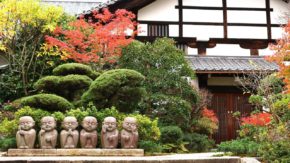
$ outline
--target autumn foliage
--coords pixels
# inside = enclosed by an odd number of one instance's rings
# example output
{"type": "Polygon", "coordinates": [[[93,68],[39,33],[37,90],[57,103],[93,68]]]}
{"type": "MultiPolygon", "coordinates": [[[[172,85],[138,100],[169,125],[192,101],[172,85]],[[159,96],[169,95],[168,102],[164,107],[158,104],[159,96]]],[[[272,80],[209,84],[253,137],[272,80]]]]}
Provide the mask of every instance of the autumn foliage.
{"type": "Polygon", "coordinates": [[[206,108],[205,107],[202,111],[202,116],[210,119],[213,123],[218,124],[218,122],[219,122],[217,117],[213,110],[210,110],[206,108]]]}
{"type": "Polygon", "coordinates": [[[284,30],[284,32],[282,38],[278,40],[276,45],[273,45],[271,46],[272,50],[275,50],[275,54],[274,55],[267,58],[268,60],[276,62],[279,65],[280,69],[279,73],[281,77],[283,77],[286,85],[287,93],[290,93],[290,63],[289,65],[290,59],[290,20],[289,20],[287,25],[283,28],[284,30]]]}
{"type": "Polygon", "coordinates": [[[268,113],[255,113],[257,114],[253,114],[250,116],[241,118],[242,125],[246,125],[261,126],[265,126],[270,123],[272,115],[268,113]]]}
{"type": "Polygon", "coordinates": [[[63,27],[57,27],[54,32],[54,36],[47,36],[46,39],[47,44],[47,48],[52,48],[60,52],[61,59],[65,60],[70,59],[80,63],[96,63],[100,65],[103,65],[107,63],[111,64],[116,62],[121,55],[121,48],[129,44],[133,39],[133,37],[136,32],[136,28],[135,15],[131,12],[127,11],[123,9],[118,10],[114,13],[112,13],[107,9],[105,9],[101,12],[93,11],[93,18],[89,19],[85,19],[81,16],[78,20],[71,22],[65,30],[63,27]],[[128,36],[128,31],[130,31],[131,36],[128,36]]]}

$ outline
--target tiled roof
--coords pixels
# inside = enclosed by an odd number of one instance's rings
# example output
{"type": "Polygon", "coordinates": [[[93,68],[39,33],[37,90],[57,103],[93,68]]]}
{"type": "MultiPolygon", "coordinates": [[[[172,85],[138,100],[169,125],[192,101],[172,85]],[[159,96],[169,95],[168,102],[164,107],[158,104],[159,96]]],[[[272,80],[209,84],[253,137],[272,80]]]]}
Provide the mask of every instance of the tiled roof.
{"type": "Polygon", "coordinates": [[[95,6],[89,10],[82,11],[84,12],[79,14],[90,14],[93,10],[97,10],[108,7],[108,6],[113,4],[117,2],[117,1],[121,1],[119,0],[108,0],[103,3],[101,2],[96,6],[95,6]]]}
{"type": "Polygon", "coordinates": [[[266,61],[264,57],[260,57],[234,56],[189,56],[185,57],[187,58],[193,70],[194,70],[198,73],[215,72],[235,72],[260,71],[277,71],[278,69],[278,65],[274,63],[266,61]]]}
{"type": "Polygon", "coordinates": [[[42,2],[47,4],[59,6],[63,7],[64,11],[69,14],[74,15],[80,15],[80,14],[94,10],[96,8],[101,7],[106,5],[107,4],[100,1],[102,0],[42,0],[42,2]]]}

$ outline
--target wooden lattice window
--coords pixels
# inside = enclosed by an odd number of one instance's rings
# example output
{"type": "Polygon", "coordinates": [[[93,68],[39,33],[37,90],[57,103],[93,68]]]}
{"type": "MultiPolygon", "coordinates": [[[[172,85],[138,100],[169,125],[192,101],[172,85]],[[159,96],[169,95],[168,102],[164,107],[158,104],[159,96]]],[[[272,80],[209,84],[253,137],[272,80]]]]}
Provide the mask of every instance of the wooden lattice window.
{"type": "Polygon", "coordinates": [[[169,25],[167,24],[148,24],[148,36],[163,37],[168,37],[169,35],[169,25]]]}

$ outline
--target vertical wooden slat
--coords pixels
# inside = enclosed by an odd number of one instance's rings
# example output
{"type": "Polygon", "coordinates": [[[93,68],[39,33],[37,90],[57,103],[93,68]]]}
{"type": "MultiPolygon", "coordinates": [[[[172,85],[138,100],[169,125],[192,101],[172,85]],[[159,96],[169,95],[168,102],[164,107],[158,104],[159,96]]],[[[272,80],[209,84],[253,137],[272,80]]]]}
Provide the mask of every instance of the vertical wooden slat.
{"type": "Polygon", "coordinates": [[[267,26],[267,30],[268,40],[271,40],[272,39],[271,26],[271,17],[270,4],[270,0],[265,0],[266,6],[266,14],[267,26]]]}
{"type": "Polygon", "coordinates": [[[183,9],[182,8],[183,4],[182,0],[178,0],[179,12],[179,37],[183,37],[183,9]]]}
{"type": "Polygon", "coordinates": [[[224,0],[222,1],[223,5],[223,23],[224,37],[226,40],[228,37],[228,29],[227,14],[227,0],[224,0]]]}

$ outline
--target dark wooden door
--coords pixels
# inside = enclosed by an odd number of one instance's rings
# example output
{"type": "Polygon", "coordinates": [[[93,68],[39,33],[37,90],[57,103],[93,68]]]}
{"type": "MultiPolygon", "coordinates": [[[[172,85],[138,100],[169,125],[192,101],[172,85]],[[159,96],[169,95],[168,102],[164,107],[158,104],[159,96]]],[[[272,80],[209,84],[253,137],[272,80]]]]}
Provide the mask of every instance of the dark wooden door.
{"type": "Polygon", "coordinates": [[[219,122],[219,127],[218,131],[214,136],[216,143],[221,143],[219,142],[235,139],[237,136],[237,132],[236,132],[239,128],[238,120],[237,119],[233,117],[233,113],[238,111],[243,115],[249,115],[252,110],[252,106],[248,103],[248,99],[249,95],[245,95],[238,93],[214,93],[210,109],[213,109],[217,116],[218,116],[219,122]]]}

